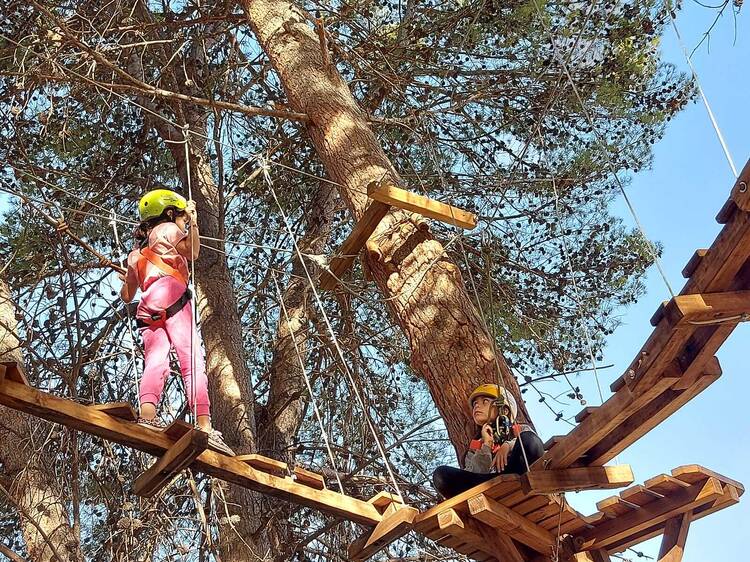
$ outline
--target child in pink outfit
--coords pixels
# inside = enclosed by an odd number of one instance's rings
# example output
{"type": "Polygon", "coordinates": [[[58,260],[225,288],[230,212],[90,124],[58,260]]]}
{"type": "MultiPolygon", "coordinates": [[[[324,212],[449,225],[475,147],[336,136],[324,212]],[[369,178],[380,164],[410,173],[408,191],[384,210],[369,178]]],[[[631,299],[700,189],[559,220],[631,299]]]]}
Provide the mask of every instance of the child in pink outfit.
{"type": "Polygon", "coordinates": [[[188,284],[188,262],[199,257],[199,236],[195,204],[168,190],[157,190],[145,195],[140,204],[142,221],[136,232],[136,238],[141,246],[129,253],[121,296],[125,302],[130,302],[139,288],[142,296],[136,311],[136,319],[144,344],[144,370],[139,390],[141,403],[140,422],[157,426],[156,412],[170,368],[169,359],[171,348],[176,352],[189,406],[196,417],[199,428],[209,433],[211,442],[220,450],[232,454],[231,450],[224,444],[220,433],[212,429],[210,418],[210,404],[202,341],[193,320],[193,306],[188,284]],[[144,200],[152,206],[144,212],[144,200]]]}

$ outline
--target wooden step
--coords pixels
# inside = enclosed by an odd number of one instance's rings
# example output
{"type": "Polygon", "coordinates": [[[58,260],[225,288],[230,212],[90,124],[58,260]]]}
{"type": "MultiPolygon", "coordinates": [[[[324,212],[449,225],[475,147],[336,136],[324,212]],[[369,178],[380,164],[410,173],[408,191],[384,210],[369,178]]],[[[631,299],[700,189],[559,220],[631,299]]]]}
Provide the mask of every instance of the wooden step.
{"type": "Polygon", "coordinates": [[[133,422],[137,421],[138,417],[132,405],[128,402],[110,402],[112,403],[96,404],[91,407],[97,410],[119,419],[133,422]]]}
{"type": "Polygon", "coordinates": [[[16,362],[11,361],[9,362],[4,362],[0,363],[0,384],[2,384],[2,380],[5,379],[28,386],[29,383],[22,367],[16,362]]]}
{"type": "Polygon", "coordinates": [[[575,417],[575,421],[578,423],[582,422],[586,418],[592,413],[597,410],[598,407],[594,406],[592,407],[586,407],[581,410],[575,417]]]}
{"type": "Polygon", "coordinates": [[[708,253],[708,249],[700,249],[695,251],[695,252],[686,265],[682,270],[682,274],[685,279],[690,278],[700,264],[703,259],[708,253]]]}
{"type": "Polygon", "coordinates": [[[326,485],[324,477],[317,473],[308,470],[299,466],[295,466],[293,472],[293,477],[296,482],[306,485],[318,490],[322,490],[326,489],[326,485]]]}
{"type": "Polygon", "coordinates": [[[285,462],[270,458],[257,454],[246,454],[244,455],[238,455],[234,457],[237,460],[245,463],[257,470],[278,476],[284,476],[288,474],[288,466],[285,462]]]}
{"type": "Polygon", "coordinates": [[[472,229],[476,227],[477,223],[476,215],[462,209],[410,192],[388,183],[372,182],[368,186],[368,195],[371,199],[434,219],[448,224],[466,229],[472,229]]]}

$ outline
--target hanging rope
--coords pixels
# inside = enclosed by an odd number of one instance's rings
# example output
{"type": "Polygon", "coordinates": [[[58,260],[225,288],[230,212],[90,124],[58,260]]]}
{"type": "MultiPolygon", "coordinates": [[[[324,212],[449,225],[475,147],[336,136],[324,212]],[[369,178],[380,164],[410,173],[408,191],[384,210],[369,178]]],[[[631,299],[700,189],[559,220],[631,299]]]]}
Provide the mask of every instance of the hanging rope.
{"type": "Polygon", "coordinates": [[[281,215],[292,241],[296,253],[307,278],[310,287],[330,335],[344,371],[351,386],[352,391],[362,411],[369,429],[372,434],[395,490],[398,495],[405,501],[404,497],[401,491],[384,447],[372,421],[366,406],[347,363],[345,355],[339,344],[337,337],[310,273],[298,245],[297,240],[288,218],[279,200],[271,179],[268,166],[263,158],[259,158],[259,163],[263,168],[263,175],[281,215]]]}
{"type": "MultiPolygon", "coordinates": [[[[196,226],[191,224],[188,230],[188,237],[191,258],[190,263],[190,277],[189,282],[192,286],[193,297],[191,305],[192,309],[192,320],[193,324],[190,337],[191,347],[191,393],[190,402],[193,408],[189,408],[194,426],[198,426],[197,404],[196,406],[197,395],[195,371],[196,367],[195,350],[195,334],[197,330],[198,321],[197,300],[197,291],[195,277],[195,260],[193,255],[193,234],[192,230],[196,226]]],[[[189,134],[190,136],[189,124],[185,123],[182,129],[184,140],[184,153],[188,194],[188,200],[193,201],[190,159],[189,134]]]]}
{"type": "Polygon", "coordinates": [[[562,67],[568,81],[580,106],[582,113],[586,119],[604,155],[611,174],[615,181],[642,237],[650,253],[671,297],[675,298],[675,294],[670,283],[654,246],[646,232],[617,172],[608,150],[581,96],[578,88],[570,72],[569,67],[560,53],[552,31],[548,25],[538,4],[537,0],[532,0],[542,26],[548,34],[555,58],[562,67]]]}
{"type": "Polygon", "coordinates": [[[735,178],[739,177],[737,169],[718,123],[715,117],[708,99],[702,87],[697,71],[694,66],[690,55],[683,40],[677,25],[676,18],[676,14],[669,0],[663,5],[670,18],[671,23],[681,49],[682,50],[698,90],[712,126],[721,146],[726,159],[735,178]]]}
{"type": "MultiPolygon", "coordinates": [[[[133,373],[135,389],[135,394],[139,413],[141,410],[141,405],[139,388],[140,384],[136,359],[135,342],[135,336],[133,328],[134,321],[131,314],[130,308],[126,302],[125,307],[127,318],[127,322],[130,339],[130,351],[133,373]]],[[[114,208],[111,210],[112,216],[111,224],[116,247],[118,252],[118,261],[123,264],[123,257],[127,259],[127,254],[123,255],[122,251],[123,247],[121,243],[117,227],[117,222],[115,219],[116,214],[114,208]]]]}

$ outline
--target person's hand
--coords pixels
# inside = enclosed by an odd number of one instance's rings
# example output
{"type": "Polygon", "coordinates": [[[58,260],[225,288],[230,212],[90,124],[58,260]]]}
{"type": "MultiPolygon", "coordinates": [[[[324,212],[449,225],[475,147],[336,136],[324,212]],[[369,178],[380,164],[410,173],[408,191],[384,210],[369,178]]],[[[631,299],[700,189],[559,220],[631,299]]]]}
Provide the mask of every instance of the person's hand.
{"type": "Polygon", "coordinates": [[[186,205],[185,211],[189,218],[192,226],[197,226],[197,216],[196,205],[193,200],[189,200],[186,205]]]}
{"type": "Polygon", "coordinates": [[[481,432],[481,437],[484,444],[491,448],[493,446],[494,440],[492,426],[489,424],[483,424],[481,432]]]}
{"type": "Polygon", "coordinates": [[[509,453],[511,448],[509,442],[504,442],[500,447],[495,456],[493,462],[496,468],[498,473],[502,472],[505,468],[507,466],[509,453]]]}

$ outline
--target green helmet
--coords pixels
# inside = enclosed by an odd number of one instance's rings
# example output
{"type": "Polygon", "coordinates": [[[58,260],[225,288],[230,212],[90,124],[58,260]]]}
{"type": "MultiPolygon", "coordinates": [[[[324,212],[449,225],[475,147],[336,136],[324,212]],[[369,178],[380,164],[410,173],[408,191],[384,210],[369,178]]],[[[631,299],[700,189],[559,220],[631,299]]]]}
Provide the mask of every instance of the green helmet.
{"type": "Polygon", "coordinates": [[[168,208],[174,208],[178,210],[185,210],[187,203],[185,198],[173,191],[166,189],[157,189],[148,192],[140,198],[139,205],[140,220],[144,221],[161,216],[164,211],[168,208]]]}

